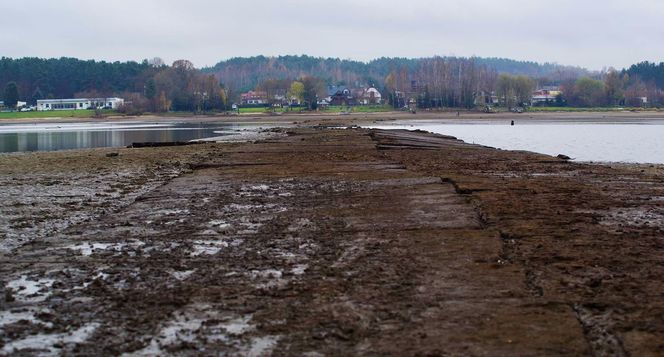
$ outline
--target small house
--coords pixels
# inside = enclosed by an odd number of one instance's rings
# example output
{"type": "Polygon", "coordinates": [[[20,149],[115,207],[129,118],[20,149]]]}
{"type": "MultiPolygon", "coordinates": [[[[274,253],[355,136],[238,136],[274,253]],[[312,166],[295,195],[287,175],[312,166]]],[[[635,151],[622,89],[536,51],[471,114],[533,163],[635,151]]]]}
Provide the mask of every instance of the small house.
{"type": "Polygon", "coordinates": [[[249,91],[241,94],[241,101],[242,105],[263,105],[268,103],[267,96],[266,92],[256,91],[249,91]]]}
{"type": "Polygon", "coordinates": [[[552,103],[556,102],[556,97],[563,92],[558,90],[548,89],[540,89],[536,91],[532,94],[531,104],[534,105],[552,103]]]}
{"type": "Polygon", "coordinates": [[[359,101],[361,105],[371,105],[382,104],[382,96],[380,92],[375,88],[373,86],[364,90],[359,101]]]}
{"type": "Polygon", "coordinates": [[[348,87],[342,86],[332,86],[328,88],[328,98],[330,105],[339,106],[346,106],[355,105],[356,103],[355,97],[353,96],[351,91],[348,87]]]}

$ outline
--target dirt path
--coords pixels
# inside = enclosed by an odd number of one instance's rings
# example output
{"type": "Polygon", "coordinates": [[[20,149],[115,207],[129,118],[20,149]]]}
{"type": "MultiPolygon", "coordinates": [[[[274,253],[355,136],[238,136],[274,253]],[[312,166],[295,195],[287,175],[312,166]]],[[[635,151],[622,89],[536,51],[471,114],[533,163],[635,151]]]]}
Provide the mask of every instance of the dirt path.
{"type": "MultiPolygon", "coordinates": [[[[664,306],[662,302],[662,177],[659,171],[648,173],[567,163],[547,156],[487,149],[431,134],[359,130],[291,129],[288,136],[254,144],[205,145],[197,148],[122,150],[119,161],[105,161],[103,149],[90,161],[73,161],[51,174],[64,177],[75,168],[88,173],[72,181],[89,187],[91,194],[83,192],[79,211],[53,209],[77,203],[35,199],[37,206],[51,202],[53,215],[38,221],[39,211],[22,203],[2,213],[17,215],[3,230],[7,249],[0,262],[0,353],[104,355],[206,354],[287,355],[418,355],[435,354],[506,355],[658,354],[662,352],[664,306]],[[114,186],[116,201],[92,194],[114,186]],[[116,202],[105,211],[90,210],[99,202],[116,202]],[[87,171],[91,162],[108,172],[106,176],[87,171]],[[33,227],[22,241],[8,235],[33,227]],[[125,169],[137,173],[130,178],[112,175],[125,169]],[[86,218],[72,221],[71,211],[86,218]],[[53,227],[52,220],[68,224],[53,227]],[[633,220],[648,217],[648,224],[633,220]],[[148,186],[138,184],[149,176],[148,186]]],[[[27,186],[29,168],[47,175],[23,156],[14,155],[15,167],[2,186],[4,190],[27,186]]],[[[49,196],[57,193],[38,184],[49,196]]]]}

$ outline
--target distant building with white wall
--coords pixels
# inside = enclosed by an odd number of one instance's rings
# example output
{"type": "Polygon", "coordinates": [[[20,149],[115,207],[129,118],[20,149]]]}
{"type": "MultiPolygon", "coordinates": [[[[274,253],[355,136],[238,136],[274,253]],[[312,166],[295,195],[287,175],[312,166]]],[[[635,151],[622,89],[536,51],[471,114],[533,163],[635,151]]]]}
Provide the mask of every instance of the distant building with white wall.
{"type": "Polygon", "coordinates": [[[120,98],[80,98],[76,99],[57,99],[37,100],[37,111],[62,110],[82,110],[102,108],[109,109],[117,109],[120,105],[124,104],[124,99],[120,98]]]}
{"type": "Polygon", "coordinates": [[[363,91],[363,93],[359,101],[360,104],[367,105],[378,104],[382,104],[382,96],[380,92],[375,88],[373,86],[363,91]]]}

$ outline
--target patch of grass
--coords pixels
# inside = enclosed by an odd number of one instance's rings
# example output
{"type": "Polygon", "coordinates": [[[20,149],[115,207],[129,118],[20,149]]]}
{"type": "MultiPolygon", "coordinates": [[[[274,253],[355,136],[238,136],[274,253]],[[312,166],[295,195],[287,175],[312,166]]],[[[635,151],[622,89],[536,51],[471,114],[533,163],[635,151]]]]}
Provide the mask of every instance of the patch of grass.
{"type": "Polygon", "coordinates": [[[349,107],[343,106],[330,106],[324,110],[320,111],[327,112],[343,112],[348,111],[352,113],[363,113],[386,112],[395,111],[391,106],[387,105],[367,105],[365,106],[353,106],[349,107]]]}
{"type": "MultiPolygon", "coordinates": [[[[0,120],[7,119],[30,119],[53,118],[91,118],[95,116],[95,110],[64,110],[62,111],[43,111],[21,112],[0,112],[0,120]]],[[[109,110],[102,111],[102,115],[109,115],[115,112],[109,110]]]]}
{"type": "MultiPolygon", "coordinates": [[[[337,113],[341,112],[362,113],[389,112],[394,110],[390,105],[368,105],[366,106],[330,106],[325,109],[319,109],[320,112],[327,113],[337,113]]],[[[268,113],[270,112],[269,108],[257,107],[259,108],[240,108],[240,114],[253,114],[268,113]]],[[[281,113],[298,113],[306,110],[305,108],[297,107],[292,108],[274,108],[274,112],[281,113]]]]}
{"type": "Polygon", "coordinates": [[[253,108],[249,107],[251,108],[239,108],[240,115],[241,114],[250,114],[263,113],[267,113],[269,108],[265,107],[259,107],[253,108]]]}
{"type": "Polygon", "coordinates": [[[269,108],[257,107],[259,108],[240,108],[239,110],[240,114],[255,114],[275,112],[278,113],[299,113],[307,110],[303,107],[283,108],[275,108],[272,110],[269,108]]]}
{"type": "Polygon", "coordinates": [[[530,112],[609,112],[632,111],[660,111],[656,108],[625,107],[586,107],[588,108],[580,107],[531,107],[527,109],[530,112]]]}

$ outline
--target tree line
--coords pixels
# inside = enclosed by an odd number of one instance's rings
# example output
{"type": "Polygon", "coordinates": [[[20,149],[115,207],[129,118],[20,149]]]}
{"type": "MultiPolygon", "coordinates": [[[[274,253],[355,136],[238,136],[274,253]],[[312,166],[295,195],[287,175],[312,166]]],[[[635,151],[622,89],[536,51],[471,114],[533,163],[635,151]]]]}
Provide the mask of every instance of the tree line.
{"type": "Polygon", "coordinates": [[[644,106],[655,107],[664,106],[664,81],[659,81],[664,79],[664,62],[657,67],[646,62],[621,71],[610,69],[593,78],[585,77],[567,80],[561,84],[563,104],[576,107],[626,106],[630,107],[640,107],[644,106]]]}
{"type": "Polygon", "coordinates": [[[108,95],[126,92],[140,92],[147,78],[151,76],[156,69],[150,66],[147,61],[141,63],[135,62],[121,62],[87,61],[71,58],[50,59],[30,58],[13,59],[2,57],[0,61],[0,88],[5,88],[9,82],[14,82],[18,88],[19,97],[22,101],[34,102],[38,99],[59,98],[71,98],[77,93],[94,91],[99,93],[108,95]]]}
{"type": "Polygon", "coordinates": [[[0,61],[0,88],[4,88],[3,97],[8,107],[20,100],[32,104],[41,99],[73,98],[77,97],[104,98],[117,96],[125,99],[126,105],[120,110],[132,112],[197,111],[226,110],[228,105],[227,92],[213,75],[203,73],[187,60],[179,60],[168,66],[159,58],[137,62],[125,62],[85,61],[72,58],[47,59],[31,58],[14,59],[2,57],[0,61]]]}
{"type": "Polygon", "coordinates": [[[33,104],[39,99],[83,97],[124,97],[128,105],[122,110],[135,112],[188,111],[218,111],[229,110],[230,104],[239,101],[241,92],[256,89],[272,94],[296,96],[311,109],[315,109],[317,100],[325,96],[325,88],[330,85],[375,86],[383,93],[388,102],[396,107],[415,101],[419,107],[470,107],[487,104],[497,97],[504,106],[526,105],[529,98],[528,92],[537,87],[550,85],[560,87],[563,93],[550,105],[589,106],[627,106],[644,105],[659,106],[664,104],[664,63],[641,62],[623,70],[610,70],[594,73],[578,68],[492,58],[433,57],[416,59],[400,58],[380,58],[369,62],[300,56],[258,57],[236,58],[221,62],[213,67],[198,69],[188,60],[179,60],[168,66],[159,58],[137,62],[111,62],[65,58],[54,59],[24,58],[18,59],[0,58],[0,93],[7,104],[23,101],[33,104]],[[290,86],[297,82],[295,90],[290,86]]]}
{"type": "Polygon", "coordinates": [[[224,82],[242,91],[251,90],[264,81],[271,79],[290,79],[308,76],[321,78],[328,83],[351,86],[366,83],[381,83],[395,68],[404,69],[411,73],[416,72],[421,66],[434,60],[452,63],[462,62],[466,63],[471,62],[475,65],[484,67],[501,73],[515,75],[523,75],[535,78],[545,77],[560,81],[565,78],[589,75],[588,71],[578,67],[564,66],[549,63],[541,64],[525,61],[518,61],[500,58],[459,57],[405,58],[392,58],[384,57],[365,62],[335,58],[320,58],[304,55],[300,56],[284,56],[272,57],[260,56],[241,58],[234,58],[220,62],[214,66],[203,68],[202,72],[213,74],[219,78],[223,78],[224,82]]]}

